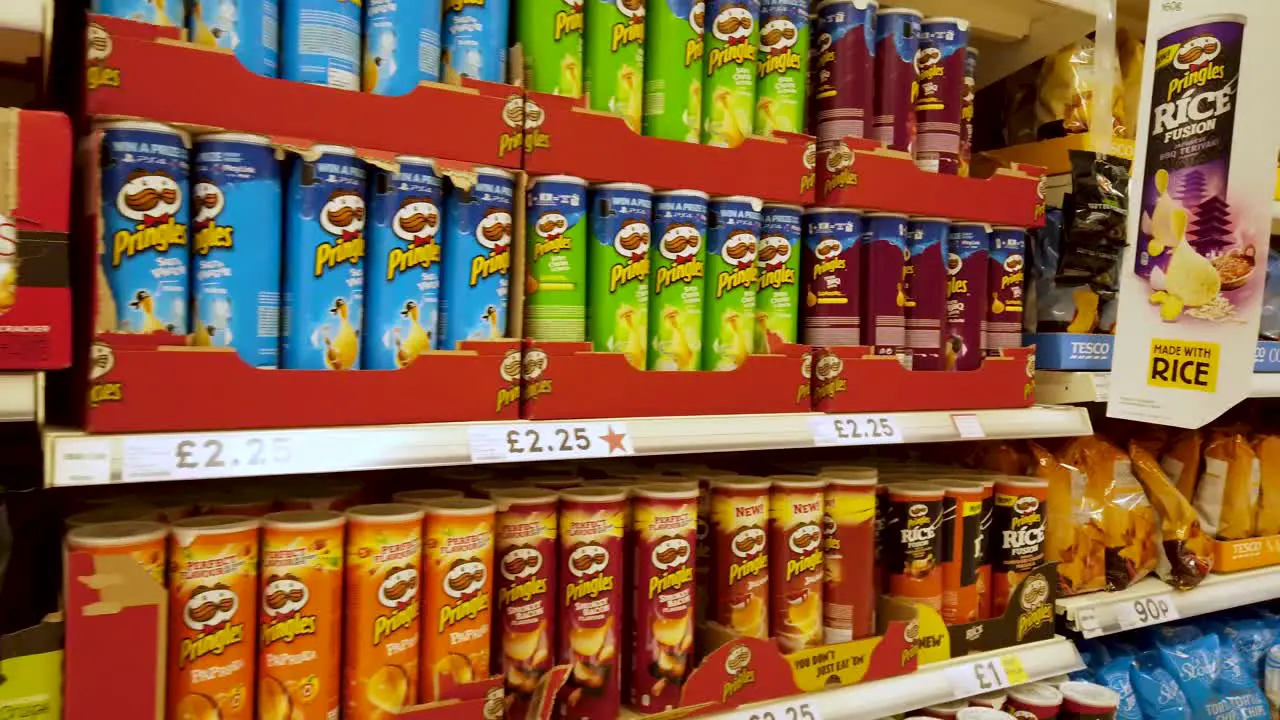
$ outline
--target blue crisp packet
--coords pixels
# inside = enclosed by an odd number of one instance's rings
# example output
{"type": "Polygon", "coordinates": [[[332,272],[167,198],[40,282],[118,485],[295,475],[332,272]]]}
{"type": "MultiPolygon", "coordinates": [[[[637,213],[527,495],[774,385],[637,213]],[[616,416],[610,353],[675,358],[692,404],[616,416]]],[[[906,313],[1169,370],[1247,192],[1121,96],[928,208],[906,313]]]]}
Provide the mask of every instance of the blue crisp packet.
{"type": "Polygon", "coordinates": [[[1274,625],[1262,619],[1240,619],[1222,627],[1221,635],[1229,640],[1244,661],[1245,669],[1256,684],[1262,676],[1266,654],[1269,648],[1280,640],[1280,633],[1274,625]]]}
{"type": "Polygon", "coordinates": [[[1157,627],[1152,634],[1163,667],[1174,677],[1197,717],[1202,717],[1201,712],[1215,697],[1213,686],[1218,673],[1219,642],[1217,635],[1206,635],[1193,625],[1178,625],[1157,627]]]}
{"type": "Polygon", "coordinates": [[[1151,650],[1139,654],[1135,659],[1130,674],[1131,684],[1143,717],[1147,720],[1192,720],[1192,714],[1187,700],[1174,677],[1163,667],[1159,651],[1151,650]]]}
{"type": "Polygon", "coordinates": [[[1143,712],[1139,706],[1137,697],[1130,676],[1130,669],[1134,662],[1134,654],[1123,654],[1115,653],[1111,661],[1103,665],[1096,673],[1094,682],[1107,687],[1119,694],[1120,700],[1115,713],[1115,720],[1143,720],[1143,712]]]}

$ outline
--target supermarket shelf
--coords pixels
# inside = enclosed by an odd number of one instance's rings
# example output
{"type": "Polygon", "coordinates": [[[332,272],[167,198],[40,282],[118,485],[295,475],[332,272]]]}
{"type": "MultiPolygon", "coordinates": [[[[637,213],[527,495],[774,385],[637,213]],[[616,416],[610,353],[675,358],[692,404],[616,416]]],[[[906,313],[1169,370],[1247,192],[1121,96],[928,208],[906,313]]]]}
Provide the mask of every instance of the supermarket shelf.
{"type": "Polygon", "coordinates": [[[28,372],[30,373],[0,373],[0,422],[29,422],[38,420],[42,415],[41,401],[43,394],[43,385],[44,377],[42,373],[28,372]]]}
{"type": "MultiPolygon", "coordinates": [[[[1016,656],[1026,672],[1028,681],[1036,681],[1082,669],[1084,665],[1072,641],[1061,636],[1050,640],[979,654],[970,655],[950,661],[927,666],[912,674],[820,692],[809,693],[790,702],[808,704],[813,715],[824,720],[868,720],[906,713],[915,709],[969,696],[978,693],[960,689],[963,685],[954,681],[956,670],[992,659],[1016,656]]],[[[743,720],[753,716],[749,705],[726,713],[703,716],[709,720],[743,720]]],[[[776,700],[759,707],[784,704],[776,700]]],[[[775,713],[776,718],[789,717],[786,713],[775,713]]]]}
{"type": "MultiPolygon", "coordinates": [[[[1110,387],[1110,372],[1071,372],[1039,370],[1036,374],[1036,398],[1041,402],[1053,405],[1060,405],[1107,401],[1110,387]]],[[[1280,373],[1255,373],[1253,377],[1253,386],[1249,397],[1255,398],[1271,398],[1280,397],[1280,373]]]]}
{"type": "MultiPolygon", "coordinates": [[[[549,436],[557,429],[585,425],[610,426],[626,434],[637,456],[814,447],[822,424],[844,416],[800,413],[796,414],[626,418],[587,421],[475,423],[131,435],[91,435],[76,431],[49,429],[44,433],[46,486],[98,485],[111,483],[257,476],[455,465],[514,459],[477,452],[471,441],[479,434],[505,436],[510,431],[538,430],[549,436]]],[[[938,442],[981,438],[1020,438],[1088,435],[1092,430],[1087,412],[1081,408],[1038,405],[1023,409],[886,413],[858,418],[887,418],[905,443],[938,442]]],[[[523,452],[518,459],[536,460],[548,456],[523,452]]],[[[884,441],[867,437],[864,442],[840,442],[849,446],[884,441]]]]}
{"type": "Polygon", "coordinates": [[[1069,626],[1088,638],[1115,633],[1140,625],[1156,624],[1160,619],[1143,622],[1133,609],[1135,603],[1149,600],[1164,601],[1169,605],[1168,621],[1195,616],[1280,598],[1280,565],[1223,575],[1211,574],[1195,589],[1183,592],[1177,592],[1159,578],[1149,577],[1123,591],[1094,593],[1059,599],[1056,604],[1058,613],[1065,616],[1069,626]]]}

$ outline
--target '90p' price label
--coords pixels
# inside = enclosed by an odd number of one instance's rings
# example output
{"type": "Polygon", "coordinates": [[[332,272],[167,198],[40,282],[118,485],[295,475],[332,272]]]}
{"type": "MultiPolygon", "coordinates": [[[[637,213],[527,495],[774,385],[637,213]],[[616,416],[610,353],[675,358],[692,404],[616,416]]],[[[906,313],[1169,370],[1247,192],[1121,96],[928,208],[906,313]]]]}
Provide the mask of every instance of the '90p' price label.
{"type": "Polygon", "coordinates": [[[844,446],[890,444],[899,444],[904,442],[901,428],[896,417],[892,415],[829,415],[811,418],[811,422],[814,444],[820,446],[844,446]]]}
{"type": "Polygon", "coordinates": [[[1171,594],[1164,594],[1127,601],[1116,606],[1116,618],[1122,630],[1128,630],[1146,626],[1160,624],[1179,619],[1180,615],[1175,602],[1171,594]]]}

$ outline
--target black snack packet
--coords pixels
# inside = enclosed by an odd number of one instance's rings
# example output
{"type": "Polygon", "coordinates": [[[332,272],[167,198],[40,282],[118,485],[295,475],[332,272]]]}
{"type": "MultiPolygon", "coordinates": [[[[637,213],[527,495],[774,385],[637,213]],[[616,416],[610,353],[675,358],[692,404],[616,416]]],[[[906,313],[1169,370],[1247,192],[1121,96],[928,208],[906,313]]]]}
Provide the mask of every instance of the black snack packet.
{"type": "Polygon", "coordinates": [[[1057,279],[1061,285],[1088,285],[1101,295],[1117,292],[1119,279],[1119,267],[1126,241],[1126,227],[1128,204],[1129,161],[1123,159],[1081,150],[1071,150],[1072,182],[1071,202],[1066,211],[1068,228],[1062,243],[1057,279]]]}

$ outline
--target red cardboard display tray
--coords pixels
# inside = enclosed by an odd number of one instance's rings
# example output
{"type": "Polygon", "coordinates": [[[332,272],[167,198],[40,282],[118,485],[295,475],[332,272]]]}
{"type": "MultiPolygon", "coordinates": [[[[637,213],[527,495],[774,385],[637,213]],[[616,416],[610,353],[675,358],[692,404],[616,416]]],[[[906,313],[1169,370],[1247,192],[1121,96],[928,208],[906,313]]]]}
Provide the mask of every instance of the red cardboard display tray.
{"type": "Polygon", "coordinates": [[[736,148],[723,148],[643,136],[632,130],[621,117],[587,109],[581,100],[539,93],[526,94],[525,154],[524,169],[533,175],[564,173],[598,181],[646,183],[658,190],[693,188],[715,195],[747,195],[774,202],[793,204],[813,204],[813,184],[814,137],[783,132],[771,137],[752,137],[736,148]]]}
{"type": "Polygon", "coordinates": [[[183,431],[397,424],[463,421],[493,421],[518,418],[520,352],[518,340],[463,342],[460,351],[426,353],[408,367],[393,371],[324,371],[260,369],[248,366],[233,350],[182,347],[182,339],[156,340],[157,336],[101,334],[93,345],[85,428],[91,432],[183,431]]]}
{"type": "Polygon", "coordinates": [[[182,41],[181,30],[90,14],[87,36],[85,112],[90,115],[127,116],[271,135],[305,138],[324,137],[327,142],[412,155],[449,158],[518,169],[523,141],[523,98],[521,88],[467,80],[463,86],[424,83],[405,96],[382,96],[263,77],[248,71],[232,53],[182,41]]]}
{"type": "Polygon", "coordinates": [[[740,367],[732,371],[665,372],[636,370],[621,353],[593,352],[590,343],[541,343],[526,340],[523,370],[524,385],[521,418],[539,420],[804,412],[811,412],[808,367],[810,351],[807,346],[783,345],[772,355],[749,355],[740,367]]]}
{"type": "Polygon", "coordinates": [[[1034,403],[1035,352],[1033,347],[1005,349],[1000,357],[987,357],[975,371],[909,371],[894,356],[876,356],[872,347],[850,346],[815,349],[813,365],[815,410],[832,413],[856,413],[894,411],[920,411],[1017,408],[1028,407],[1034,403]]]}
{"type": "Polygon", "coordinates": [[[848,138],[819,148],[817,162],[818,205],[907,214],[918,217],[933,217],[1029,228],[1043,226],[1045,211],[1044,186],[1044,167],[1014,163],[1009,168],[996,168],[990,177],[963,177],[926,172],[918,169],[909,154],[889,150],[873,140],[848,138]]]}

